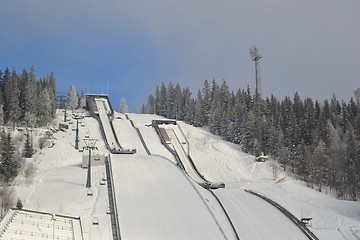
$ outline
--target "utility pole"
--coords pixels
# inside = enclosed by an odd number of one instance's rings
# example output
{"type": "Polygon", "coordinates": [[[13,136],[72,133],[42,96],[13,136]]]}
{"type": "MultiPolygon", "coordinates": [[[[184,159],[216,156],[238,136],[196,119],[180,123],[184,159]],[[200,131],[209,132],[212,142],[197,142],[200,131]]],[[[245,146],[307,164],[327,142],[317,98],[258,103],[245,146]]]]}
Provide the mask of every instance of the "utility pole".
{"type": "Polygon", "coordinates": [[[78,126],[79,122],[77,118],[76,136],[75,141],[75,149],[79,150],[77,149],[79,149],[78,145],[79,141],[79,130],[78,126]]]}
{"type": "Polygon", "coordinates": [[[87,148],[89,151],[89,157],[88,166],[87,179],[86,188],[91,188],[91,150],[95,149],[96,148],[95,146],[98,140],[99,139],[83,139],[87,148]]]}
{"type": "Polygon", "coordinates": [[[259,52],[258,48],[255,46],[249,49],[249,50],[251,58],[255,63],[255,71],[256,89],[255,93],[256,109],[256,119],[257,131],[257,135],[256,137],[259,142],[259,151],[261,152],[256,152],[256,155],[260,155],[262,150],[262,136],[260,123],[261,119],[261,106],[260,102],[261,98],[261,83],[259,67],[258,61],[262,58],[261,54],[259,52]]]}
{"type": "Polygon", "coordinates": [[[68,121],[67,120],[66,117],[67,119],[67,107],[68,97],[66,93],[62,92],[57,92],[58,103],[58,107],[61,108],[63,106],[65,111],[64,116],[64,122],[68,121]]]}

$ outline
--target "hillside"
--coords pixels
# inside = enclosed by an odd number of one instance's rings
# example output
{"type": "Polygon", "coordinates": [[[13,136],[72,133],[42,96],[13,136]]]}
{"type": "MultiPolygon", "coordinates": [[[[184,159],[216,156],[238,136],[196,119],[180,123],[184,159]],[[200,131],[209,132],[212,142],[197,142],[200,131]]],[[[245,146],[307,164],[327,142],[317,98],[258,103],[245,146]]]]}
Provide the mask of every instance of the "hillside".
{"type": "MultiPolygon", "coordinates": [[[[228,143],[213,135],[203,128],[197,128],[179,122],[190,145],[189,150],[196,167],[205,178],[211,181],[226,183],[226,189],[213,190],[223,204],[231,219],[238,234],[241,239],[306,239],[296,227],[277,210],[262,200],[245,192],[248,189],[258,192],[276,201],[292,213],[298,218],[307,217],[313,218],[310,229],[321,239],[359,239],[360,207],[359,202],[341,201],[331,196],[309,189],[301,182],[297,181],[286,175],[271,161],[263,163],[255,162],[253,156],[243,153],[238,145],[228,143]]],[[[207,226],[213,226],[211,236],[218,240],[217,234],[223,235],[225,239],[233,239],[232,233],[218,206],[205,190],[196,184],[176,167],[174,158],[162,145],[154,129],[148,126],[153,119],[163,119],[159,116],[142,114],[128,114],[129,117],[140,131],[149,149],[153,156],[149,156],[141,149],[142,145],[125,115],[116,113],[114,123],[116,134],[123,147],[139,149],[138,153],[132,156],[118,155],[112,158],[115,190],[121,231],[125,239],[147,236],[154,239],[169,239],[169,234],[179,227],[182,234],[176,234],[178,239],[209,238],[202,234],[207,226]],[[185,219],[191,225],[179,225],[185,219]],[[175,197],[175,192],[188,198],[175,197]],[[203,222],[203,227],[195,223],[203,222]],[[173,216],[173,225],[169,217],[173,216]]],[[[77,122],[73,122],[68,131],[56,133],[51,141],[55,143],[53,147],[37,152],[32,160],[36,165],[36,173],[32,182],[27,181],[20,175],[14,183],[18,198],[23,200],[25,209],[58,213],[81,217],[83,229],[84,239],[110,239],[112,235],[110,218],[106,211],[108,207],[108,198],[107,187],[99,184],[105,173],[104,165],[92,167],[92,185],[93,196],[88,196],[85,186],[87,169],[81,168],[82,154],[74,149],[75,132],[71,130],[77,122]],[[99,219],[100,225],[92,225],[93,218],[99,219]]],[[[83,122],[86,126],[80,128],[80,146],[85,146],[82,140],[86,135],[99,139],[97,146],[100,152],[107,153],[98,122],[93,117],[85,117],[83,122]]],[[[58,111],[57,116],[60,122],[64,113],[58,111]]]]}

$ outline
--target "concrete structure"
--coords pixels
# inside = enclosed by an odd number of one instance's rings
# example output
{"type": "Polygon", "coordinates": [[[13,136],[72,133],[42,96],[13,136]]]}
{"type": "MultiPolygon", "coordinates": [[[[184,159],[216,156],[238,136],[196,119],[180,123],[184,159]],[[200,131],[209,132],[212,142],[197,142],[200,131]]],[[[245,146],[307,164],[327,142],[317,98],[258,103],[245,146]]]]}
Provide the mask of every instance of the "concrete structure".
{"type": "Polygon", "coordinates": [[[81,222],[79,217],[74,217],[54,214],[27,210],[10,209],[0,223],[0,240],[21,240],[25,239],[30,240],[52,239],[71,240],[83,240],[83,235],[81,227],[81,222]]]}

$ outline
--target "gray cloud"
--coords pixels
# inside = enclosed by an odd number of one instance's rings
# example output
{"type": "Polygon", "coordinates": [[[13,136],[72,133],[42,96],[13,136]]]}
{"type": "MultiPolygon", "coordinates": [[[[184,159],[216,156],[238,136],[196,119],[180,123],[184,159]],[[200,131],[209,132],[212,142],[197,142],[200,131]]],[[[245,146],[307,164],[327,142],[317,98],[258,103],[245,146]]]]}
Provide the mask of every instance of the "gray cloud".
{"type": "MultiPolygon", "coordinates": [[[[272,1],[260,0],[247,0],[243,1],[233,0],[184,0],[180,1],[170,0],[155,0],[151,1],[139,0],[113,0],[97,1],[93,0],[55,1],[34,0],[32,1],[15,1],[2,1],[0,13],[7,15],[17,12],[18,18],[12,18],[10,32],[0,41],[10,43],[15,47],[27,45],[23,30],[27,34],[46,35],[50,40],[61,39],[67,43],[55,54],[76,55],[70,44],[80,44],[90,51],[108,44],[130,46],[134,41],[147,44],[143,55],[139,54],[141,63],[151,62],[151,70],[147,69],[147,78],[155,81],[144,85],[156,85],[163,81],[180,82],[182,86],[189,86],[194,90],[202,86],[204,80],[221,79],[225,78],[233,91],[239,87],[244,88],[248,85],[254,87],[254,68],[247,49],[256,44],[263,55],[261,62],[262,83],[264,95],[274,94],[280,98],[298,91],[302,97],[310,96],[321,100],[331,97],[333,92],[340,98],[348,100],[355,88],[359,87],[360,37],[359,25],[360,16],[357,12],[360,7],[360,2],[355,0],[340,1],[332,0],[321,0],[317,1],[307,0],[299,1],[277,0],[272,1]]],[[[141,79],[137,72],[131,72],[124,76],[140,82],[148,79],[141,79]]],[[[48,51],[56,51],[52,45],[48,51]]]]}

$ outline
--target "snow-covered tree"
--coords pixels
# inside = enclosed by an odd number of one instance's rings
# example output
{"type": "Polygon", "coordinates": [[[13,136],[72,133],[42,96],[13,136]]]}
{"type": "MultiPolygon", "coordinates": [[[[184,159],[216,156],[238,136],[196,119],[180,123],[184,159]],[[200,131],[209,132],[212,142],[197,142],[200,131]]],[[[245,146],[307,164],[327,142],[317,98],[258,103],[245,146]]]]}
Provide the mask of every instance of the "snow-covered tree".
{"type": "Polygon", "coordinates": [[[123,113],[127,113],[129,112],[127,103],[125,98],[121,98],[120,107],[120,112],[123,113]]]}
{"type": "Polygon", "coordinates": [[[79,95],[78,102],[78,108],[82,109],[86,106],[86,102],[85,97],[84,90],[81,90],[80,97],[79,95]]]}
{"type": "Polygon", "coordinates": [[[23,208],[23,204],[20,198],[18,198],[18,200],[16,204],[16,208],[20,210],[23,208]]]}
{"type": "Polygon", "coordinates": [[[14,158],[15,148],[13,144],[12,143],[11,135],[9,132],[8,134],[4,134],[1,140],[1,154],[0,171],[0,175],[8,182],[17,176],[20,165],[18,161],[14,158]]]}
{"type": "Polygon", "coordinates": [[[161,85],[159,95],[158,109],[159,109],[158,112],[159,115],[162,116],[166,117],[167,111],[167,89],[164,82],[162,82],[161,85]]]}
{"type": "Polygon", "coordinates": [[[15,69],[13,69],[11,76],[11,80],[10,80],[5,83],[5,91],[7,94],[7,104],[8,102],[7,111],[7,120],[10,121],[14,127],[16,123],[19,122],[21,114],[20,102],[19,100],[20,96],[19,83],[20,79],[18,75],[17,74],[15,69]]]}
{"type": "Polygon", "coordinates": [[[182,90],[179,84],[176,84],[174,91],[175,91],[175,104],[174,102],[175,107],[175,111],[176,119],[179,120],[183,120],[184,118],[184,98],[182,90]]]}
{"type": "Polygon", "coordinates": [[[194,126],[203,126],[204,122],[204,117],[203,100],[202,95],[200,90],[199,89],[195,103],[195,113],[194,126]]]}
{"type": "Polygon", "coordinates": [[[77,109],[78,105],[78,94],[74,85],[71,85],[68,95],[69,96],[68,105],[69,109],[73,110],[77,109]]]}
{"type": "Polygon", "coordinates": [[[168,85],[166,92],[166,110],[165,117],[175,119],[176,117],[176,107],[175,101],[176,95],[174,87],[172,82],[171,81],[168,85]]]}
{"type": "Polygon", "coordinates": [[[153,95],[151,93],[148,97],[148,99],[147,104],[143,106],[143,108],[142,113],[153,114],[155,114],[155,99],[153,95]]]}
{"type": "Polygon", "coordinates": [[[211,105],[212,101],[211,94],[210,85],[208,81],[206,80],[205,79],[204,85],[202,91],[203,98],[203,102],[204,120],[204,124],[208,124],[208,123],[210,116],[211,105]]]}
{"type": "Polygon", "coordinates": [[[30,158],[32,157],[34,152],[33,147],[32,141],[29,131],[27,131],[26,135],[26,139],[24,149],[25,153],[24,151],[24,157],[26,158],[30,158]]]}
{"type": "Polygon", "coordinates": [[[291,171],[301,179],[307,181],[309,186],[316,187],[320,191],[325,186],[336,192],[340,198],[353,199],[360,199],[360,102],[352,99],[347,103],[339,103],[334,95],[330,103],[326,100],[322,103],[309,98],[302,100],[299,94],[295,93],[293,98],[285,97],[281,102],[273,96],[269,99],[260,99],[260,109],[254,102],[255,97],[248,86],[246,90],[238,90],[235,96],[228,88],[224,80],[220,87],[214,79],[211,87],[206,80],[202,91],[198,92],[195,99],[191,98],[191,93],[187,87],[182,91],[181,98],[178,92],[178,83],[174,89],[172,83],[166,88],[164,83],[156,87],[155,96],[148,101],[148,106],[155,106],[156,113],[161,115],[180,119],[196,126],[208,126],[211,132],[220,136],[227,140],[241,145],[244,151],[257,155],[263,152],[270,155],[281,164],[284,170],[291,171]]]}
{"type": "Polygon", "coordinates": [[[39,89],[39,95],[37,107],[37,113],[38,119],[37,119],[40,126],[47,125],[45,124],[49,123],[52,118],[52,108],[49,91],[47,88],[42,88],[44,89],[39,89]]]}

